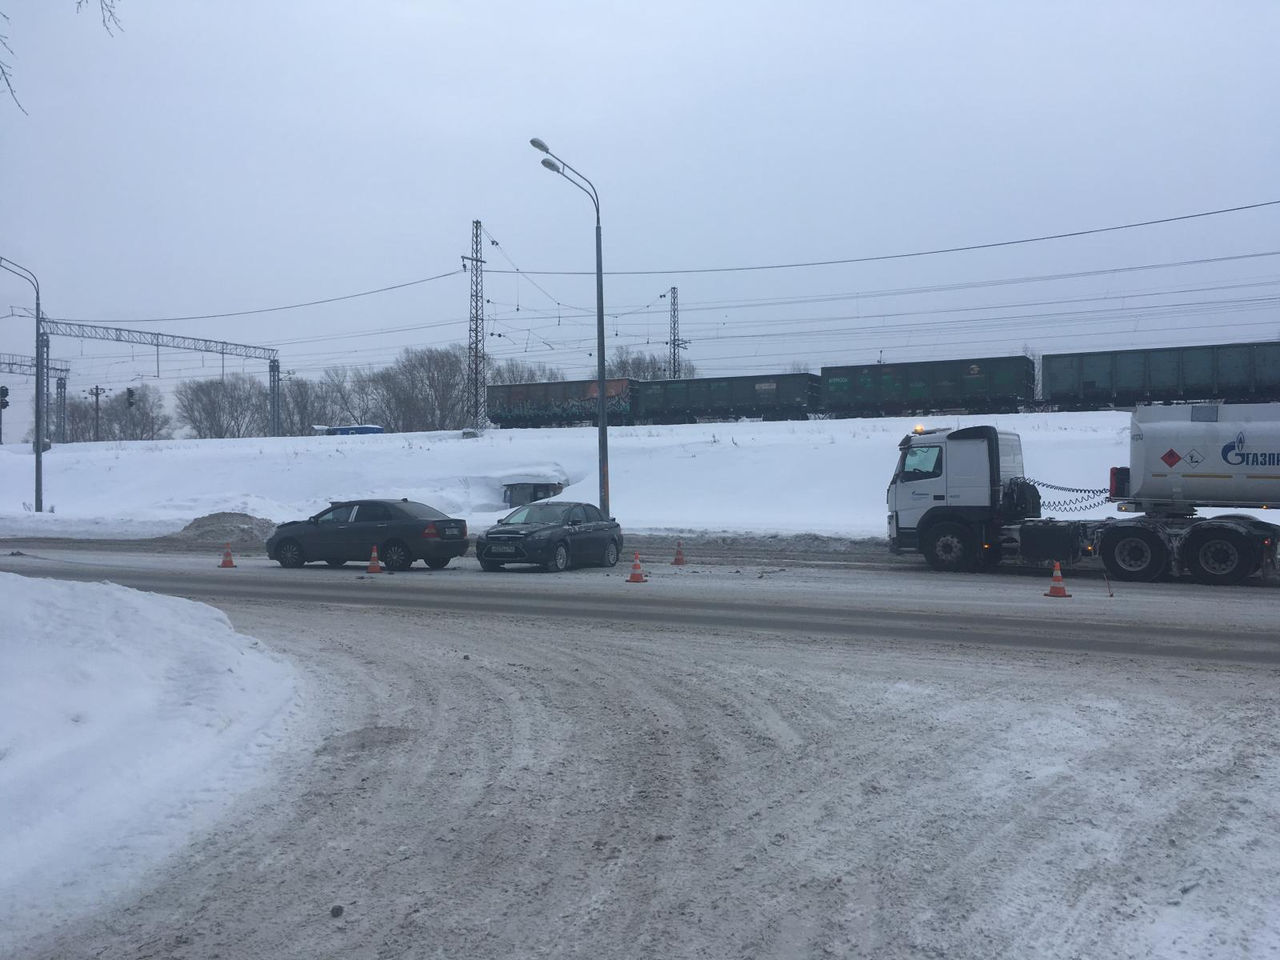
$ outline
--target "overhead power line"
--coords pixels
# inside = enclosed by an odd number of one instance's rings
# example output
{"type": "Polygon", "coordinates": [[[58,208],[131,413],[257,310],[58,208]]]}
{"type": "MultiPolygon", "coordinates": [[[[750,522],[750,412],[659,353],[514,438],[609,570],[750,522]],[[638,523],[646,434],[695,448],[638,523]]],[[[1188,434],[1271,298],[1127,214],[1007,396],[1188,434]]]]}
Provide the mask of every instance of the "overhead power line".
{"type": "Polygon", "coordinates": [[[290,310],[322,305],[371,296],[419,285],[462,274],[463,270],[459,268],[446,273],[356,293],[298,303],[255,309],[210,314],[136,319],[129,319],[129,323],[155,323],[230,318],[290,310]]]}
{"type": "MultiPolygon", "coordinates": [[[[705,274],[793,269],[878,262],[998,248],[1107,233],[1228,214],[1280,205],[1280,199],[1257,203],[1144,221],[1011,240],[863,257],[775,264],[702,268],[676,268],[660,270],[617,270],[605,271],[610,276],[627,276],[705,274]]],[[[572,271],[528,270],[520,272],[525,275],[554,276],[580,276],[593,275],[593,271],[572,271]]],[[[506,273],[512,271],[494,270],[491,273],[506,273]]]]}

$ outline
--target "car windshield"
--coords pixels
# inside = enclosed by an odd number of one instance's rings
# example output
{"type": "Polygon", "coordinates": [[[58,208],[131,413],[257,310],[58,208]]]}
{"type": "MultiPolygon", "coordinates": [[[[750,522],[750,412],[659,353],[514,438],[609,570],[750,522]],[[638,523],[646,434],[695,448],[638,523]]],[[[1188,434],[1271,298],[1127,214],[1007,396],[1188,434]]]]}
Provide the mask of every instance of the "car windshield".
{"type": "Polygon", "coordinates": [[[563,523],[566,515],[573,505],[554,503],[532,503],[519,508],[498,522],[502,524],[539,523],[563,523]]]}
{"type": "Polygon", "coordinates": [[[447,519],[447,515],[428,505],[413,501],[405,501],[394,504],[395,509],[403,512],[413,518],[418,519],[434,520],[447,519]]]}

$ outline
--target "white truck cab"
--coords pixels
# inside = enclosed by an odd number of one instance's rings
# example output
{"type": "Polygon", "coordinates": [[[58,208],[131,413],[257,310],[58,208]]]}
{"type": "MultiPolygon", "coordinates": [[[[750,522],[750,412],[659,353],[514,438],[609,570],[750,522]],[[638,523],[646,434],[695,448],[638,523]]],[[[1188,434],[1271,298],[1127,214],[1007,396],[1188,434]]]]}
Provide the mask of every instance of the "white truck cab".
{"type": "Polygon", "coordinates": [[[960,565],[972,566],[975,561],[999,557],[998,538],[992,546],[991,525],[1000,520],[1005,487],[1023,475],[1022,449],[1019,435],[987,426],[952,429],[917,429],[901,440],[899,461],[887,491],[889,543],[894,552],[920,550],[932,558],[939,546],[960,565]]]}

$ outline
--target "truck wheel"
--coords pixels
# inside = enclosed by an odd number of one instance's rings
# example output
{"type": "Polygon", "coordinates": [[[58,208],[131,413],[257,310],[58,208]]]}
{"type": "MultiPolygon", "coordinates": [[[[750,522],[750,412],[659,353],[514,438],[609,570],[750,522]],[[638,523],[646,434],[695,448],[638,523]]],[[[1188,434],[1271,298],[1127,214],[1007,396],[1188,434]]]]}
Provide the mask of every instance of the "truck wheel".
{"type": "Polygon", "coordinates": [[[1256,570],[1258,562],[1256,554],[1246,537],[1234,530],[1210,528],[1202,531],[1194,531],[1187,536],[1182,549],[1184,563],[1194,579],[1203,584],[1216,585],[1232,585],[1240,583],[1256,570]]]}
{"type": "Polygon", "coordinates": [[[1141,527],[1121,527],[1106,531],[1101,542],[1101,552],[1104,565],[1111,576],[1118,580],[1132,582],[1152,582],[1158,579],[1168,566],[1169,556],[1163,541],[1153,532],[1141,527]]]}
{"type": "Polygon", "coordinates": [[[923,537],[922,550],[929,565],[935,570],[955,572],[972,570],[977,562],[976,550],[972,533],[962,525],[956,523],[944,522],[931,527],[923,537]]]}

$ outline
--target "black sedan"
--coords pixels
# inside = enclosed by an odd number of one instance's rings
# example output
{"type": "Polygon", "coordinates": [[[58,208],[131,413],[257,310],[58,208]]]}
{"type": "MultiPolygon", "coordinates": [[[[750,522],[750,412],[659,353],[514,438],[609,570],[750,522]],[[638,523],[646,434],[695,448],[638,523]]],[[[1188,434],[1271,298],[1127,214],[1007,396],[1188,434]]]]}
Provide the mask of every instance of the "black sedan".
{"type": "Polygon", "coordinates": [[[392,570],[406,570],[419,558],[434,570],[444,568],[450,560],[466,553],[469,544],[466,520],[451,517],[423,503],[402,499],[398,500],[357,500],[332,503],[331,507],[307,519],[282,523],[266,542],[267,556],[285,567],[299,567],[310,561],[323,561],[332,566],[340,566],[348,561],[368,561],[375,545],[381,562],[392,570]]]}
{"type": "Polygon", "coordinates": [[[556,501],[539,501],[519,507],[477,538],[476,555],[484,571],[497,571],[507,563],[535,564],[551,571],[562,571],[572,565],[596,564],[616,566],[623,542],[621,527],[614,519],[605,517],[593,504],[556,501]]]}

